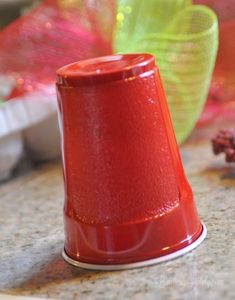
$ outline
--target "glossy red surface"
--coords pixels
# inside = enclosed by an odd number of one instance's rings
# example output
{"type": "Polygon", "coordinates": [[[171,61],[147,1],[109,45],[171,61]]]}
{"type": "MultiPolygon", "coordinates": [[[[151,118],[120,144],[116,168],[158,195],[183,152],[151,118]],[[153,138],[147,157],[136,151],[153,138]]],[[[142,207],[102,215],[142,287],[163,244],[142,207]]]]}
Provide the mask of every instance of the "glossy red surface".
{"type": "Polygon", "coordinates": [[[89,60],[89,68],[79,69],[83,63],[73,64],[71,73],[71,65],[59,70],[57,87],[60,112],[64,168],[65,196],[64,216],[65,224],[65,250],[71,258],[87,263],[108,264],[127,263],[157,257],[179,250],[195,241],[201,233],[202,227],[195,208],[191,189],[185,177],[158,70],[153,64],[154,60],[150,55],[132,54],[134,55],[112,56],[89,60]],[[83,77],[92,77],[91,81],[84,81],[83,77]],[[102,74],[95,72],[98,64],[102,74]],[[121,80],[115,74],[121,74],[121,80]],[[93,80],[94,85],[89,84],[93,80]]]}
{"type": "Polygon", "coordinates": [[[155,61],[153,56],[149,54],[126,54],[124,55],[121,54],[117,55],[113,55],[79,61],[61,68],[57,72],[57,84],[68,86],[94,85],[95,84],[111,82],[135,77],[153,69],[155,66],[155,61]]]}

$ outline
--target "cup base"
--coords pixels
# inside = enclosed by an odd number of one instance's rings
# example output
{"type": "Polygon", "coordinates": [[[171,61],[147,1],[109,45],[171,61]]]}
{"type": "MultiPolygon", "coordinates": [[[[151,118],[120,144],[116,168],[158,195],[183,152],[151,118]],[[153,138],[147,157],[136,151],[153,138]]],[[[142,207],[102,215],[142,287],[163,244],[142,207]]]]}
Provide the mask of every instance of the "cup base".
{"type": "Polygon", "coordinates": [[[62,255],[65,261],[74,266],[77,267],[89,270],[110,271],[114,271],[131,269],[143,267],[152,265],[167,261],[173,259],[174,259],[187,253],[191,251],[197,247],[203,242],[206,237],[207,233],[206,225],[202,223],[202,232],[198,239],[189,245],[181,249],[169,254],[159,257],[142,261],[132,263],[124,264],[93,264],[76,261],[68,256],[64,250],[62,254],[62,255]]]}

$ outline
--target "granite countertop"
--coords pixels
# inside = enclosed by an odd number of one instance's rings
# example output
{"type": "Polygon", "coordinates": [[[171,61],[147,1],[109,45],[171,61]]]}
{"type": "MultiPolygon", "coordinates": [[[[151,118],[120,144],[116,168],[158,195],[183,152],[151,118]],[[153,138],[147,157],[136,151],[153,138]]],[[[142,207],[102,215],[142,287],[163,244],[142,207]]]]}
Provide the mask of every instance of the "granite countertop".
{"type": "Polygon", "coordinates": [[[211,299],[215,300],[219,299],[234,300],[235,296],[235,166],[226,164],[223,157],[214,157],[211,152],[210,145],[205,143],[189,143],[182,148],[182,154],[187,175],[194,192],[200,217],[206,224],[208,231],[208,236],[202,245],[187,255],[165,263],[149,267],[127,271],[107,272],[88,271],[74,268],[63,261],[61,254],[63,246],[63,221],[62,217],[63,195],[63,190],[61,170],[59,163],[46,164],[0,186],[0,222],[1,226],[0,241],[0,292],[10,294],[69,300],[76,299],[92,300],[121,299],[142,300],[211,299]]]}

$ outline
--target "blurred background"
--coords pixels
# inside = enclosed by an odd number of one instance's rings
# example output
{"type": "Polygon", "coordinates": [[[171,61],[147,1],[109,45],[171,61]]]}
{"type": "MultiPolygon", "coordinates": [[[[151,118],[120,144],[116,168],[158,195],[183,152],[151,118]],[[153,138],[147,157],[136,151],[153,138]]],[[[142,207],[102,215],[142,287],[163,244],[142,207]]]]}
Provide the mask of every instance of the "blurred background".
{"type": "Polygon", "coordinates": [[[133,52],[148,52],[155,55],[162,77],[179,146],[193,136],[203,137],[209,140],[213,131],[214,135],[219,128],[227,128],[233,124],[235,117],[235,45],[234,41],[235,27],[235,0],[194,0],[151,0],[147,2],[142,0],[43,0],[0,0],[0,180],[9,179],[22,161],[41,162],[60,157],[60,140],[57,119],[57,109],[55,89],[55,70],[68,63],[87,58],[114,53],[133,52]]]}
{"type": "Polygon", "coordinates": [[[20,16],[21,14],[25,13],[27,9],[28,9],[38,2],[40,2],[36,0],[0,0],[0,27],[2,28],[8,24],[13,20],[20,16]]]}

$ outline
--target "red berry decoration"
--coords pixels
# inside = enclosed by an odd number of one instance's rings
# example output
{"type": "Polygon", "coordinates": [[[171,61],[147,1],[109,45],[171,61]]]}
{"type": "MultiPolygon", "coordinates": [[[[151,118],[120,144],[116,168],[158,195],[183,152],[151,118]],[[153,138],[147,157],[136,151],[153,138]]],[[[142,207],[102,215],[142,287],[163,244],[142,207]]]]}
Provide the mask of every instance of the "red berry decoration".
{"type": "Polygon", "coordinates": [[[221,153],[225,153],[227,162],[235,162],[235,130],[231,129],[226,129],[228,130],[220,130],[215,136],[212,140],[213,151],[215,155],[217,155],[221,153]]]}

